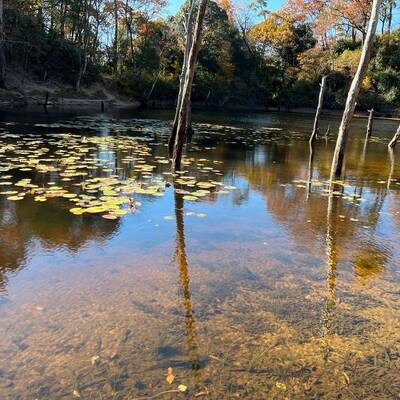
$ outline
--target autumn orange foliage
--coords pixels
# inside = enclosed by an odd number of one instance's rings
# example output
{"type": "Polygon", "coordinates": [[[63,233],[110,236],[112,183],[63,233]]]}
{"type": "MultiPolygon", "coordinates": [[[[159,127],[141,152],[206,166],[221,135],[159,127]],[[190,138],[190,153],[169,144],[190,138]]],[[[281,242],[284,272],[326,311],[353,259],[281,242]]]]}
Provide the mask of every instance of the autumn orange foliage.
{"type": "Polygon", "coordinates": [[[292,15],[295,15],[297,19],[304,21],[306,20],[313,23],[316,33],[322,35],[331,29],[344,29],[349,28],[357,31],[364,35],[366,31],[371,8],[372,0],[289,0],[288,7],[292,15]]]}

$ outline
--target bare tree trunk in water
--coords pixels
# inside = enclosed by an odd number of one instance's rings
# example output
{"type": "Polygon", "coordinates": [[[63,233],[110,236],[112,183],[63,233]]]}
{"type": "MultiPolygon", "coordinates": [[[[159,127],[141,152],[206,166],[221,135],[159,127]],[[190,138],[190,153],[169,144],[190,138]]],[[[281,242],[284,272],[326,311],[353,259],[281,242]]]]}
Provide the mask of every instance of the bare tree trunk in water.
{"type": "Polygon", "coordinates": [[[4,12],[3,0],[0,0],[0,87],[3,88],[5,87],[6,73],[6,63],[5,52],[4,45],[5,47],[4,27],[4,23],[3,10],[4,12]]]}
{"type": "Polygon", "coordinates": [[[365,39],[361,56],[357,71],[354,77],[347,97],[346,104],[341,123],[332,162],[331,173],[330,177],[331,181],[336,177],[340,177],[342,171],[345,149],[348,137],[351,122],[355,109],[357,97],[360,91],[361,85],[367,70],[371,55],[376,29],[379,19],[379,11],[381,6],[382,0],[374,0],[372,6],[370,21],[369,22],[368,31],[365,39]]]}
{"type": "Polygon", "coordinates": [[[323,76],[320,85],[320,90],[318,104],[314,122],[313,129],[311,136],[309,140],[310,143],[313,143],[317,136],[317,133],[319,129],[318,124],[319,126],[319,121],[320,115],[322,111],[324,95],[326,86],[326,82],[327,76],[323,76]]]}
{"type": "Polygon", "coordinates": [[[184,80],[187,68],[190,50],[192,45],[193,33],[194,11],[194,0],[190,0],[186,17],[185,28],[186,37],[185,46],[184,57],[180,79],[179,91],[178,96],[176,110],[174,118],[173,126],[171,134],[168,145],[169,157],[172,158],[175,141],[176,137],[176,133],[178,124],[178,118],[180,106],[181,106],[184,80]]]}
{"type": "Polygon", "coordinates": [[[391,150],[392,149],[395,147],[400,136],[400,124],[395,134],[391,140],[388,146],[391,150]]]}
{"type": "Polygon", "coordinates": [[[172,170],[179,170],[181,163],[183,148],[185,140],[187,123],[188,106],[190,102],[191,91],[193,79],[196,67],[198,53],[200,48],[202,29],[208,0],[201,0],[197,13],[193,37],[183,84],[182,91],[182,100],[179,109],[177,126],[175,142],[173,151],[172,164],[172,170]]]}
{"type": "Polygon", "coordinates": [[[372,107],[369,111],[369,115],[367,127],[367,137],[366,139],[370,138],[372,134],[373,120],[374,109],[372,107]]]}

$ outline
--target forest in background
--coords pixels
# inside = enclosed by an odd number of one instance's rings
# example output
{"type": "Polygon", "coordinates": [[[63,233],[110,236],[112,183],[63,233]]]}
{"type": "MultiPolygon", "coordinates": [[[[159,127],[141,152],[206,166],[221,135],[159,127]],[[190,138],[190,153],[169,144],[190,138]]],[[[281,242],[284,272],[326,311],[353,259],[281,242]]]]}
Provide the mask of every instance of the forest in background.
{"type": "MultiPolygon", "coordinates": [[[[270,12],[266,1],[258,0],[249,6],[243,7],[226,0],[217,3],[209,1],[192,96],[193,103],[211,107],[249,106],[272,107],[288,110],[297,107],[315,107],[318,99],[319,85],[322,76],[328,75],[325,108],[343,109],[351,79],[357,68],[368,23],[371,6],[371,0],[291,0],[277,12],[270,12]]],[[[71,91],[78,93],[87,85],[107,79],[120,94],[152,107],[172,107],[177,97],[185,42],[184,22],[185,4],[175,16],[163,17],[166,3],[160,0],[4,0],[1,27],[3,39],[1,43],[5,61],[3,87],[13,89],[9,77],[15,75],[26,76],[40,83],[59,82],[69,86],[71,91]]],[[[358,101],[358,109],[366,110],[372,107],[378,111],[390,112],[400,107],[400,33],[393,16],[397,7],[393,0],[385,0],[381,10],[379,34],[375,40],[374,52],[358,101]]]]}

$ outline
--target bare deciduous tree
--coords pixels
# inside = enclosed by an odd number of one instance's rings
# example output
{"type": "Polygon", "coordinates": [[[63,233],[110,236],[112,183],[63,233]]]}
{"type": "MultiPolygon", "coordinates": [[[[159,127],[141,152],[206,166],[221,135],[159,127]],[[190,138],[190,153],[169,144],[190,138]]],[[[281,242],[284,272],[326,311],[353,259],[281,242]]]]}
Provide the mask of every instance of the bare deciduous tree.
{"type": "Polygon", "coordinates": [[[379,11],[381,6],[382,0],[374,0],[372,6],[371,14],[367,34],[365,39],[359,64],[348,94],[344,111],[340,127],[332,162],[331,173],[331,180],[341,175],[342,171],[345,149],[347,141],[352,118],[353,117],[357,98],[361,88],[362,82],[366,73],[370,59],[376,30],[379,19],[379,11]]]}
{"type": "Polygon", "coordinates": [[[192,39],[185,42],[190,44],[190,50],[188,54],[188,58],[182,85],[181,99],[177,106],[177,125],[174,143],[172,159],[172,169],[177,170],[180,168],[183,148],[186,136],[186,132],[188,125],[188,118],[190,115],[190,108],[191,92],[194,75],[196,68],[198,54],[200,47],[202,30],[205,14],[207,7],[208,0],[201,0],[198,9],[192,39]]]}

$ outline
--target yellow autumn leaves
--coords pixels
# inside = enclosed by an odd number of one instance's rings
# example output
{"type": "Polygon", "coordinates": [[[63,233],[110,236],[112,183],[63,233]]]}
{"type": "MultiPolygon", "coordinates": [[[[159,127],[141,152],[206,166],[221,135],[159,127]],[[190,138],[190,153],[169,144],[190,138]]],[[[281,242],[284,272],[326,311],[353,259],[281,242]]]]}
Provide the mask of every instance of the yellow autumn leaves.
{"type": "MultiPolygon", "coordinates": [[[[186,157],[182,162],[187,170],[172,174],[168,169],[163,171],[163,165],[169,164],[168,158],[160,155],[153,155],[151,145],[126,136],[88,137],[71,134],[50,134],[45,137],[33,134],[24,137],[8,134],[0,135],[0,195],[4,195],[10,201],[20,201],[32,195],[34,202],[40,203],[56,198],[71,202],[71,206],[67,208],[70,213],[77,216],[95,214],[101,214],[103,218],[113,220],[135,211],[142,203],[136,200],[138,196],[162,197],[170,184],[165,180],[169,175],[174,182],[176,193],[181,194],[184,200],[195,201],[212,194],[227,194],[236,187],[216,181],[215,176],[224,175],[215,167],[223,162],[201,158],[186,157]],[[28,176],[15,181],[21,172],[28,176]],[[203,179],[198,179],[200,174],[203,179]]],[[[198,217],[203,217],[201,212],[198,217]]]]}
{"type": "MultiPolygon", "coordinates": [[[[169,369],[168,367],[167,373],[166,380],[169,385],[170,385],[174,382],[175,378],[175,376],[171,367],[169,369]]],[[[183,384],[179,384],[181,385],[178,385],[178,390],[181,392],[186,392],[187,390],[187,386],[183,384]]]]}

